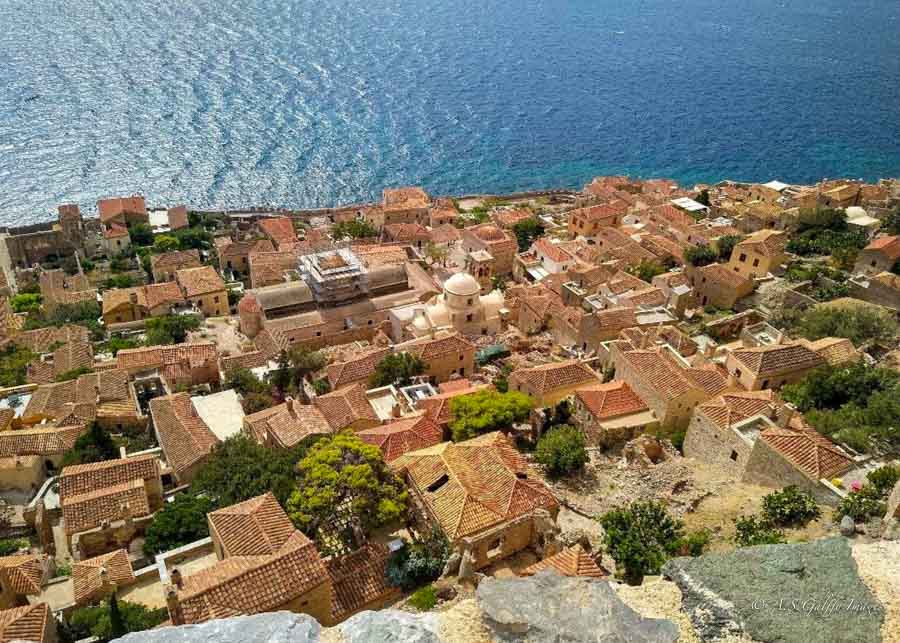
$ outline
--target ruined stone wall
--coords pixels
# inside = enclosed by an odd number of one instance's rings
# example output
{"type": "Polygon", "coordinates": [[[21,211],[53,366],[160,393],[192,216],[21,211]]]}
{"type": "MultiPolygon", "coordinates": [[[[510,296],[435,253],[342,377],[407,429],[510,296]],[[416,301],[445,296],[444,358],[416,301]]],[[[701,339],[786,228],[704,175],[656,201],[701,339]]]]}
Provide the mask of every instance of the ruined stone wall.
{"type": "Polygon", "coordinates": [[[742,475],[752,450],[752,446],[748,444],[730,428],[721,429],[701,412],[694,410],[685,438],[683,448],[684,456],[722,466],[738,477],[742,475]]]}

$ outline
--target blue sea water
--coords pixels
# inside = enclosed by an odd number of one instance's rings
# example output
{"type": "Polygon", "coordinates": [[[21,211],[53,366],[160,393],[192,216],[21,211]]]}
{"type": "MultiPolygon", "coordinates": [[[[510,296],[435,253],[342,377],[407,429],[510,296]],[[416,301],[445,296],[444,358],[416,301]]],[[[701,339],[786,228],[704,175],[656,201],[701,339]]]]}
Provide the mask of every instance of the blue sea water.
{"type": "Polygon", "coordinates": [[[91,212],[98,197],[140,191],[151,203],[230,207],[258,204],[311,207],[376,198],[385,185],[422,184],[433,194],[498,192],[549,187],[579,187],[595,175],[609,173],[673,177],[687,184],[724,178],[808,182],[835,175],[871,178],[900,175],[900,1],[889,0],[277,0],[0,0],[0,224],[13,225],[50,218],[57,203],[74,200],[91,212]]]}

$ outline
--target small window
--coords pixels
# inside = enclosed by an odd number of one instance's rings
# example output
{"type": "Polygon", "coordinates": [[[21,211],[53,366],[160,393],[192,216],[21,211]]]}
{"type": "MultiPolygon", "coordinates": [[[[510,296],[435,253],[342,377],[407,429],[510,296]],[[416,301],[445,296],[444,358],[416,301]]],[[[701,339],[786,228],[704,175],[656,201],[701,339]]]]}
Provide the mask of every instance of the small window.
{"type": "Polygon", "coordinates": [[[466,320],[467,322],[471,322],[473,318],[473,315],[471,314],[467,314],[466,316],[466,320]]]}
{"type": "Polygon", "coordinates": [[[517,471],[515,475],[519,479],[523,479],[523,480],[528,478],[527,472],[521,471],[517,471]]]}
{"type": "Polygon", "coordinates": [[[740,378],[742,374],[740,369],[735,369],[734,376],[739,379],[740,378]]]}
{"type": "Polygon", "coordinates": [[[459,354],[459,361],[463,361],[464,359],[464,354],[459,354]]]}
{"type": "Polygon", "coordinates": [[[758,267],[759,265],[759,259],[757,258],[758,259],[754,259],[753,263],[753,267],[758,267]]]}
{"type": "Polygon", "coordinates": [[[371,319],[367,321],[367,325],[371,326],[373,323],[373,319],[372,321],[371,319]]]}
{"type": "Polygon", "coordinates": [[[473,304],[473,300],[474,299],[470,298],[467,301],[468,306],[473,304]]]}
{"type": "Polygon", "coordinates": [[[737,461],[738,455],[738,454],[736,451],[732,450],[730,455],[730,459],[733,461],[737,461]]]}
{"type": "Polygon", "coordinates": [[[745,253],[741,253],[739,257],[739,261],[741,262],[745,262],[747,257],[745,253]]]}
{"type": "Polygon", "coordinates": [[[489,548],[487,555],[492,558],[502,553],[502,539],[498,538],[490,543],[489,548]]]}
{"type": "Polygon", "coordinates": [[[769,380],[763,380],[762,385],[762,389],[764,389],[768,388],[769,380]]]}
{"type": "Polygon", "coordinates": [[[316,335],[317,337],[321,337],[321,331],[316,331],[316,335]]]}
{"type": "Polygon", "coordinates": [[[216,296],[214,298],[214,303],[219,303],[219,298],[220,297],[216,296]]]}
{"type": "Polygon", "coordinates": [[[873,260],[870,265],[872,266],[870,267],[876,267],[876,261],[873,260]]]}
{"type": "Polygon", "coordinates": [[[440,477],[427,487],[427,491],[431,493],[435,492],[445,485],[449,479],[447,474],[442,474],[440,477]]]}

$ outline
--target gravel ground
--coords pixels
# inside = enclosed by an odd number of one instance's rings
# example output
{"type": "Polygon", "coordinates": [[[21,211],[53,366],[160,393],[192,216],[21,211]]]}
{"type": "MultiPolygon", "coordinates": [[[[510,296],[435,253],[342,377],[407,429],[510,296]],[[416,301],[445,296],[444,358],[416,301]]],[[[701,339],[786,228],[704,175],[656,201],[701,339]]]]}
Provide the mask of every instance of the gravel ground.
{"type": "Polygon", "coordinates": [[[881,630],[883,642],[900,642],[900,542],[896,541],[890,542],[883,541],[867,544],[852,545],[852,555],[857,564],[860,577],[886,609],[885,620],[881,630]]]}

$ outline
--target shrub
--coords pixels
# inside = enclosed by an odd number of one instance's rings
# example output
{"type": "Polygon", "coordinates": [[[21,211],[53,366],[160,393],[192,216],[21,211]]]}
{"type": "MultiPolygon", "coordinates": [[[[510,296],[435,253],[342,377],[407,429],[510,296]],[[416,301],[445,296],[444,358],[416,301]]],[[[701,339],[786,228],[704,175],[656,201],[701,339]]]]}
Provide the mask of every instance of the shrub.
{"type": "Polygon", "coordinates": [[[532,407],[532,401],[529,396],[513,391],[503,393],[487,390],[482,390],[474,393],[456,397],[451,400],[451,420],[450,425],[454,442],[466,440],[488,432],[511,428],[514,423],[523,421],[527,418],[532,407]]]}
{"type": "Polygon", "coordinates": [[[70,577],[72,573],[72,565],[69,563],[61,563],[56,565],[56,577],[70,577]]]}
{"type": "Polygon", "coordinates": [[[182,546],[209,535],[206,515],[215,508],[211,500],[206,497],[182,493],[171,502],[167,502],[154,516],[146,532],[143,548],[145,554],[150,556],[182,546]]]}
{"type": "Polygon", "coordinates": [[[0,539],[0,556],[8,556],[16,553],[20,550],[29,546],[29,542],[24,539],[6,538],[8,539],[0,539]]]}
{"type": "Polygon", "coordinates": [[[87,431],[78,437],[73,448],[64,455],[61,466],[68,466],[78,464],[84,464],[115,459],[119,457],[119,450],[109,433],[96,422],[92,422],[87,431]]]}
{"type": "Polygon", "coordinates": [[[886,498],[891,492],[893,488],[900,479],[900,466],[894,465],[886,465],[868,473],[867,480],[881,496],[886,498]]]}
{"type": "Polygon", "coordinates": [[[781,490],[766,495],[763,499],[762,504],[763,516],[766,521],[781,527],[802,526],[810,521],[819,517],[820,511],[812,495],[799,489],[793,484],[781,490]]]}
{"type": "Polygon", "coordinates": [[[410,597],[408,601],[410,605],[421,611],[427,611],[431,609],[436,605],[437,601],[436,591],[432,585],[427,585],[415,591],[410,597]]]}
{"type": "Polygon", "coordinates": [[[716,250],[705,244],[688,247],[684,252],[685,260],[693,266],[700,267],[714,263],[718,258],[718,254],[716,250]]]}
{"type": "Polygon", "coordinates": [[[677,550],[678,555],[696,557],[702,555],[709,542],[711,535],[710,531],[706,529],[701,530],[687,534],[678,541],[677,550]]]}
{"type": "Polygon", "coordinates": [[[392,384],[398,387],[410,385],[413,377],[423,374],[427,368],[427,364],[419,357],[406,352],[388,354],[377,364],[376,369],[369,382],[371,389],[392,384]]]}
{"type": "Polygon", "coordinates": [[[331,234],[334,239],[341,239],[349,237],[354,239],[376,237],[378,233],[376,229],[366,220],[357,219],[339,223],[332,226],[331,234]]]}
{"type": "Polygon", "coordinates": [[[197,315],[169,315],[151,318],[146,320],[146,338],[145,342],[147,346],[165,345],[182,343],[186,340],[188,332],[198,329],[201,324],[201,318],[197,315]]]}
{"type": "Polygon", "coordinates": [[[435,528],[428,537],[421,541],[408,544],[402,549],[392,555],[388,562],[386,569],[386,577],[389,584],[407,591],[440,578],[449,556],[450,550],[448,541],[441,531],[435,528]]]}
{"type": "Polygon", "coordinates": [[[27,364],[38,357],[38,356],[26,348],[10,343],[5,347],[0,350],[0,387],[9,387],[22,385],[26,383],[27,364]]]}
{"type": "Polygon", "coordinates": [[[637,266],[633,266],[627,269],[627,272],[646,282],[651,282],[654,277],[665,272],[665,268],[658,262],[653,260],[642,260],[637,266]]]}
{"type": "Polygon", "coordinates": [[[839,520],[845,516],[849,516],[856,522],[864,522],[873,517],[879,517],[884,515],[886,511],[886,505],[883,501],[882,495],[874,485],[866,484],[856,491],[852,491],[844,498],[840,502],[835,512],[836,519],[839,520]]]}
{"type": "Polygon", "coordinates": [[[783,533],[773,525],[764,519],[753,516],[742,516],[735,520],[736,532],[734,538],[734,542],[738,545],[743,547],[767,544],[776,544],[785,542],[783,533]]]}
{"type": "Polygon", "coordinates": [[[611,511],[600,517],[599,521],[604,530],[604,543],[610,555],[614,558],[626,581],[632,584],[639,584],[645,575],[658,574],[665,561],[676,554],[682,542],[683,523],[671,517],[663,505],[652,501],[632,503],[625,508],[611,511]]]}
{"type": "Polygon", "coordinates": [[[563,424],[555,426],[548,431],[539,439],[535,455],[535,460],[544,466],[549,476],[554,477],[559,477],[571,474],[581,469],[589,460],[584,438],[580,431],[572,426],[563,424]]]}
{"type": "Polygon", "coordinates": [[[828,308],[814,307],[802,314],[794,328],[795,332],[810,340],[816,340],[826,337],[841,337],[849,339],[857,346],[868,341],[890,341],[897,335],[898,325],[892,313],[867,306],[850,308],[828,308]]]}
{"type": "Polygon", "coordinates": [[[530,248],[534,240],[544,234],[544,226],[540,220],[534,217],[523,220],[513,225],[512,230],[516,237],[519,252],[525,252],[530,248]]]}
{"type": "MultiPolygon", "coordinates": [[[[116,637],[110,602],[105,601],[100,605],[76,608],[60,626],[59,637],[62,642],[80,640],[96,636],[101,641],[109,641],[116,637]]],[[[118,618],[125,632],[136,632],[154,628],[168,618],[167,608],[150,609],[142,605],[125,601],[117,601],[118,618]]]]}
{"type": "Polygon", "coordinates": [[[19,313],[35,311],[39,309],[42,302],[42,297],[40,294],[32,293],[21,293],[10,298],[9,302],[14,312],[19,313]]]}

